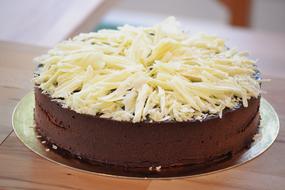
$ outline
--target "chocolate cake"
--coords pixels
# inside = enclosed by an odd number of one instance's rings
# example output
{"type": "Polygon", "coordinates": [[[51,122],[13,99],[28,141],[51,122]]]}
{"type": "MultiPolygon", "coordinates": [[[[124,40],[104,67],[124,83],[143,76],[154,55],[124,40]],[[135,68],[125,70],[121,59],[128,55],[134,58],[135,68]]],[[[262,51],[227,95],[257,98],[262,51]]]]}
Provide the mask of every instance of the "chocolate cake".
{"type": "Polygon", "coordinates": [[[242,151],[250,145],[259,125],[260,85],[255,63],[244,54],[225,46],[223,40],[214,36],[203,35],[198,37],[191,37],[180,29],[174,18],[169,18],[164,22],[149,28],[126,26],[122,27],[117,30],[104,30],[97,33],[82,34],[72,39],[59,44],[47,54],[35,59],[40,66],[35,77],[35,120],[37,132],[50,143],[89,163],[100,163],[108,166],[122,167],[129,171],[138,169],[142,172],[154,172],[187,166],[207,166],[228,159],[242,151]]]}

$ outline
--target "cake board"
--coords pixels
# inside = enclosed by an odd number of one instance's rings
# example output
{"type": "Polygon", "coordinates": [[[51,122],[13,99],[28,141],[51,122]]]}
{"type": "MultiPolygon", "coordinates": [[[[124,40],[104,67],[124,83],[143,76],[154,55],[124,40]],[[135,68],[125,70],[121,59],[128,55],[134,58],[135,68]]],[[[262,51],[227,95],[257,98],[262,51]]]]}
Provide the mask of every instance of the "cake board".
{"type": "Polygon", "coordinates": [[[71,156],[66,152],[63,151],[51,144],[49,144],[36,133],[34,122],[34,93],[30,92],[19,102],[15,108],[12,118],[12,122],[14,130],[17,136],[22,142],[26,146],[32,151],[45,159],[61,165],[67,167],[85,172],[92,173],[97,175],[121,178],[146,179],[171,179],[200,176],[222,171],[239,166],[253,160],[263,153],[272,145],[278,134],[279,130],[279,121],[278,116],[274,109],[269,102],[262,98],[260,108],[261,119],[258,133],[255,135],[254,140],[250,147],[230,159],[224,160],[214,165],[210,165],[202,168],[200,167],[187,166],[179,169],[170,169],[164,170],[163,168],[159,171],[147,174],[144,174],[140,172],[133,171],[129,171],[124,168],[116,167],[100,163],[96,164],[91,164],[80,160],[71,156]]]}

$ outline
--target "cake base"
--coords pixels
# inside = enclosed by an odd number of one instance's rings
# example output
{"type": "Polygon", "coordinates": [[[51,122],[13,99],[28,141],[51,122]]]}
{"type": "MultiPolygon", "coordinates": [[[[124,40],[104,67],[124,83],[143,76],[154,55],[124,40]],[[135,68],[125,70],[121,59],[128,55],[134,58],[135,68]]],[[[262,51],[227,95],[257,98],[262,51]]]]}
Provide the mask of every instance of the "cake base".
{"type": "Polygon", "coordinates": [[[191,165],[180,167],[176,167],[164,169],[163,168],[155,172],[146,173],[135,169],[136,168],[126,170],[126,168],[98,163],[94,163],[90,164],[85,161],[81,161],[73,157],[67,152],[62,150],[51,144],[47,144],[47,141],[41,137],[37,135],[34,125],[34,118],[33,114],[34,104],[34,95],[30,93],[20,101],[15,110],[13,116],[13,124],[14,130],[20,140],[29,148],[34,152],[49,160],[65,166],[84,171],[107,176],[115,176],[137,178],[170,178],[185,177],[203,175],[235,167],[251,160],[255,158],[269,148],[277,136],[279,129],[279,123],[277,114],[267,101],[261,98],[260,114],[262,119],[260,125],[258,134],[255,137],[255,142],[251,144],[249,148],[231,157],[226,157],[226,159],[218,159],[215,163],[208,166],[204,164],[200,167],[199,165],[191,166],[191,165]]]}

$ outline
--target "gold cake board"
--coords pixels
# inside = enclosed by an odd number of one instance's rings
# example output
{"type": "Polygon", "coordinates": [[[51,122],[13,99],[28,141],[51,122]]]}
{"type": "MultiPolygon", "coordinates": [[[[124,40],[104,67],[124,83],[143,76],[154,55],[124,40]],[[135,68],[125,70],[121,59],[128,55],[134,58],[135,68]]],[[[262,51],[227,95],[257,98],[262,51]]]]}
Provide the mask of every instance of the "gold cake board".
{"type": "Polygon", "coordinates": [[[279,122],[278,115],[270,104],[263,98],[261,98],[260,112],[261,116],[261,120],[258,134],[254,138],[255,140],[250,147],[232,158],[207,167],[194,169],[191,167],[186,167],[181,170],[174,172],[163,172],[163,168],[158,172],[150,175],[132,171],[128,171],[124,169],[102,164],[91,164],[81,161],[66,154],[59,153],[58,147],[48,146],[45,141],[42,141],[35,131],[34,120],[34,95],[32,91],[19,102],[15,108],[12,118],[13,128],[17,136],[23,143],[26,146],[35,153],[48,160],[66,167],[72,168],[83,172],[87,172],[105,176],[139,179],[169,179],[200,176],[213,173],[233,168],[250,161],[256,158],[268,149],[272,145],[278,134],[279,130],[279,122]]]}

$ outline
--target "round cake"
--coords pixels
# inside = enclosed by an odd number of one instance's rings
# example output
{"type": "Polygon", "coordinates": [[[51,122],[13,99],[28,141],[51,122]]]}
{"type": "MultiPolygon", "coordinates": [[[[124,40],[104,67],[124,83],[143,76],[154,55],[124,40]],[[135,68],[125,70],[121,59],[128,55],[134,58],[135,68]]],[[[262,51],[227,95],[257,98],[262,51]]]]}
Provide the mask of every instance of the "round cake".
{"type": "Polygon", "coordinates": [[[206,34],[190,35],[182,30],[175,18],[171,17],[160,23],[151,27],[136,27],[128,25],[120,27],[116,30],[101,30],[95,33],[80,34],[72,39],[59,43],[46,54],[34,59],[38,66],[34,76],[35,86],[35,122],[37,131],[47,142],[55,147],[65,151],[84,162],[92,164],[101,164],[111,167],[119,167],[144,173],[159,172],[163,170],[173,170],[189,166],[198,167],[207,167],[231,158],[250,146],[259,126],[260,86],[260,80],[255,61],[248,58],[247,54],[226,46],[223,39],[206,34]]]}

